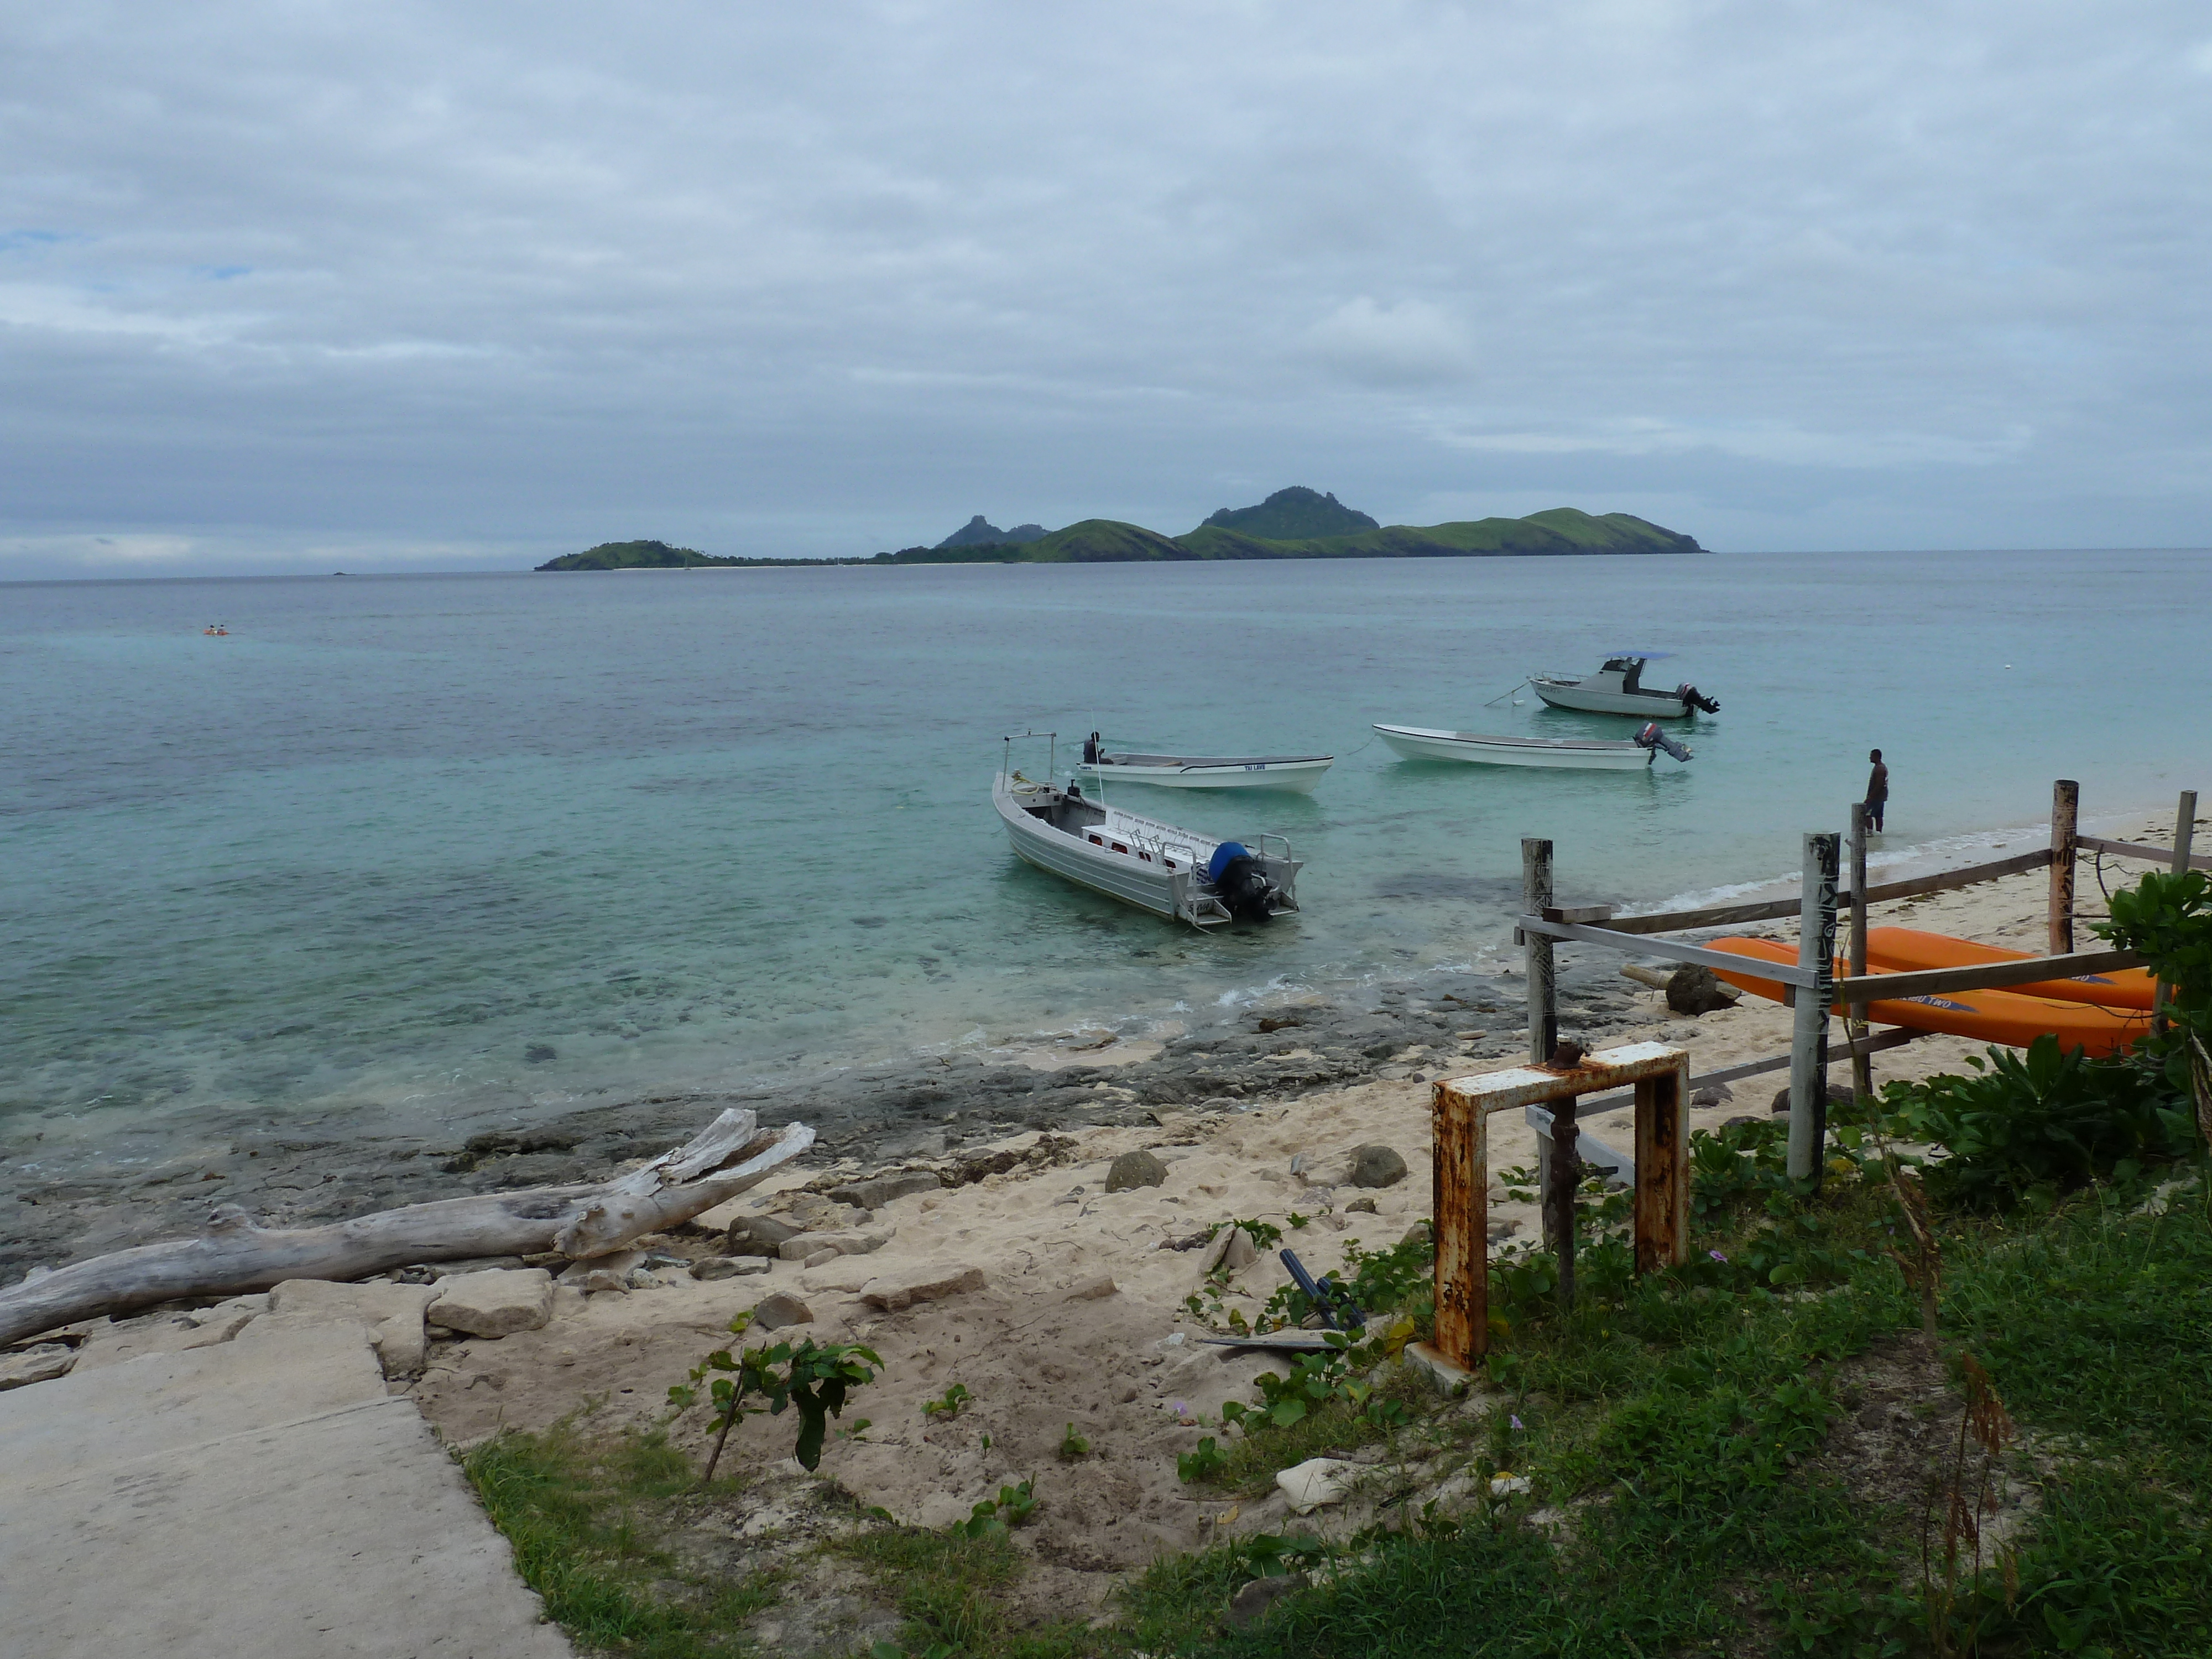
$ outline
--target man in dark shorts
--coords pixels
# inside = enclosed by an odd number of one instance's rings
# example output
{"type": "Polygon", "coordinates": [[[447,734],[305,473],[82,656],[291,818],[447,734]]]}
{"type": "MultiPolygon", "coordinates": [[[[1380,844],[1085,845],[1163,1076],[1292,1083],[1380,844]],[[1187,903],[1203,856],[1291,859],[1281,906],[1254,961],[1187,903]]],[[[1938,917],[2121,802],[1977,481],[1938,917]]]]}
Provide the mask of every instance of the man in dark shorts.
{"type": "Polygon", "coordinates": [[[1870,751],[1869,758],[1872,768],[1864,802],[1866,827],[1871,832],[1881,832],[1883,828],[1883,818],[1888,789],[1888,770],[1882,759],[1882,751],[1877,747],[1870,751]]]}

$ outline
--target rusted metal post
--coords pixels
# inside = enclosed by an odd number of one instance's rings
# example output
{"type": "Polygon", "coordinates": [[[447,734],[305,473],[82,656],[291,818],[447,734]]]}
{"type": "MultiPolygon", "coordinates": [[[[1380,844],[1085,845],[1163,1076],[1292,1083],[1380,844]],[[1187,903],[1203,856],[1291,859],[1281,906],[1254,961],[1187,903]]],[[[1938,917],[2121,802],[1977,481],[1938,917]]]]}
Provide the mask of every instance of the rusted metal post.
{"type": "Polygon", "coordinates": [[[1635,1085],[1633,1237],[1637,1272],[1650,1273],[1680,1265],[1686,1260],[1689,1227],[1689,1163],[1686,1152],[1687,1060],[1676,1070],[1639,1080],[1635,1085]]]}
{"type": "MultiPolygon", "coordinates": [[[[1868,878],[1865,803],[1854,802],[1850,815],[1850,922],[1849,951],[1849,969],[1853,977],[1864,977],[1867,969],[1868,878]]],[[[1873,1095],[1871,1059],[1862,1045],[1868,1034],[1866,1005],[1857,1001],[1848,1007],[1846,1030],[1852,1054],[1852,1088],[1856,1097],[1865,1097],[1873,1095]]]]}
{"type": "MultiPolygon", "coordinates": [[[[2184,791],[2179,797],[2171,869],[2176,875],[2189,870],[2193,841],[2193,823],[2196,812],[2197,792],[2184,791]]],[[[2166,1009],[2169,994],[2167,985],[2161,980],[2154,985],[2153,1010],[2154,1029],[2162,1032],[2167,1024],[2166,1009]]]]}
{"type": "Polygon", "coordinates": [[[1804,836],[1800,921],[1801,931],[1799,965],[1814,975],[1814,987],[1796,990],[1791,1072],[1791,1097],[1786,1170],[1792,1180],[1820,1181],[1825,1147],[1829,1017],[1833,998],[1839,838],[1832,834],[1808,834],[1804,836]]]}
{"type": "MultiPolygon", "coordinates": [[[[1432,1124],[1435,1139],[1436,1338],[1422,1352],[1466,1371],[1487,1351],[1489,1338],[1487,1295],[1487,1120],[1493,1112],[1543,1105],[1553,1110],[1553,1135],[1578,1136],[1573,1103],[1578,1095],[1638,1088],[1638,1262],[1668,1261],[1670,1243],[1660,1231],[1670,1213],[1674,1218],[1671,1260],[1679,1261],[1686,1232],[1686,1169],[1682,1128],[1688,1061],[1685,1050],[1648,1042],[1589,1054],[1571,1071],[1519,1066],[1486,1074],[1441,1080],[1432,1085],[1432,1124]],[[1662,1194],[1662,1178],[1646,1175],[1646,1146],[1651,1169],[1665,1165],[1669,1146],[1675,1150],[1670,1199],[1662,1194]],[[1664,1085],[1646,1107],[1642,1085],[1654,1078],[1664,1085]],[[1669,1097],[1675,1103],[1671,1130],[1663,1109],[1669,1097]],[[1648,1202],[1641,1186],[1652,1182],[1648,1202]]],[[[1563,1181],[1553,1188],[1571,1201],[1571,1187],[1563,1181]]]]}
{"type": "Polygon", "coordinates": [[[1575,1200],[1582,1174],[1576,1097],[1570,1093],[1550,1102],[1553,1112],[1548,1184],[1542,1196],[1546,1239],[1559,1264],[1558,1297],[1563,1310],[1572,1310],[1575,1295],[1575,1200]]]}
{"type": "Polygon", "coordinates": [[[1450,1364],[1470,1370],[1487,1347],[1487,1112],[1463,1090],[1441,1079],[1432,1086],[1434,1183],[1431,1224],[1435,1244],[1435,1349],[1450,1364]]]}
{"type": "Polygon", "coordinates": [[[2061,780],[2054,781],[2051,826],[2050,893],[2048,912],[2048,948],[2050,954],[2066,954],[2074,951],[2074,915],[2080,785],[2076,781],[2061,780]]]}
{"type": "MultiPolygon", "coordinates": [[[[1559,1037],[1553,940],[1549,937],[1526,933],[1524,960],[1530,1064],[1539,1066],[1547,1062],[1559,1037]]],[[[1523,868],[1523,915],[1539,917],[1553,902],[1553,844],[1549,839],[1525,838],[1521,842],[1523,868]]]]}

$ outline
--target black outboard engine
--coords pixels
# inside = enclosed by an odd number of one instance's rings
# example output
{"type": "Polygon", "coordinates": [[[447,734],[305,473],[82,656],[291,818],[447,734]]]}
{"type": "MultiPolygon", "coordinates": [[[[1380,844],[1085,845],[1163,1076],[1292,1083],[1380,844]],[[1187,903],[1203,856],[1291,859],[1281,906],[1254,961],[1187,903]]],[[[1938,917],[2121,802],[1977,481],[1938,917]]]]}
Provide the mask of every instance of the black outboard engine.
{"type": "Polygon", "coordinates": [[[1687,762],[1691,757],[1691,751],[1668,737],[1655,721],[1648,724],[1637,732],[1633,739],[1636,744],[1648,750],[1662,749],[1678,762],[1687,762]]]}
{"type": "Polygon", "coordinates": [[[1687,708],[1710,714],[1718,712],[1720,706],[1717,701],[1704,696],[1693,684],[1684,683],[1676,687],[1675,695],[1687,708]]]}
{"type": "Polygon", "coordinates": [[[1273,915],[1268,904],[1276,890],[1261,868],[1257,860],[1240,843],[1230,842],[1219,844],[1210,860],[1207,873],[1216,894],[1234,919],[1266,924],[1273,915]]]}

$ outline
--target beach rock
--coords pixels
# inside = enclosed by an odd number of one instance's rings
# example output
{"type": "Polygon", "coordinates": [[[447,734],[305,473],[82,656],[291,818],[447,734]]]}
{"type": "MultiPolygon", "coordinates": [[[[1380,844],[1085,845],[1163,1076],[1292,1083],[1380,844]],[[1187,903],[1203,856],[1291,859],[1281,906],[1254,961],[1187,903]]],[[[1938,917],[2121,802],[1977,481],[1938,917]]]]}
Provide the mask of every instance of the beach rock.
{"type": "Polygon", "coordinates": [[[766,1263],[752,1267],[742,1266],[739,1258],[725,1256],[702,1258],[692,1262],[689,1270],[690,1277],[696,1280],[708,1281],[719,1280],[738,1276],[742,1273],[766,1271],[766,1263]]]}
{"type": "Polygon", "coordinates": [[[1692,1094],[1692,1103],[1694,1107],[1709,1108],[1724,1104],[1733,1099],[1733,1091],[1727,1084],[1721,1083],[1705,1085],[1692,1094]]]}
{"type": "Polygon", "coordinates": [[[799,1234],[785,1241],[776,1248],[780,1259],[810,1262],[824,1252],[856,1255],[873,1253],[890,1242],[895,1230],[865,1232],[799,1234]]]}
{"type": "Polygon", "coordinates": [[[516,1270],[494,1270],[460,1275],[440,1281],[438,1297],[426,1310],[427,1322],[476,1336],[496,1339],[520,1331],[541,1328],[551,1320],[552,1278],[544,1269],[527,1268],[516,1270]]]}
{"type": "Polygon", "coordinates": [[[76,1370],[85,1371],[154,1353],[170,1353],[211,1346],[230,1340],[267,1310],[267,1297],[256,1296],[252,1308],[232,1308],[226,1305],[191,1314],[157,1316],[118,1322],[91,1333],[77,1352],[76,1370]]]}
{"type": "MultiPolygon", "coordinates": [[[[1831,1108],[1839,1105],[1849,1106],[1854,1103],[1855,1096],[1849,1086],[1831,1083],[1827,1085],[1826,1098],[1831,1108]]],[[[1788,1113],[1790,1108],[1790,1088],[1785,1085],[1774,1097],[1770,1108],[1771,1114],[1780,1115],[1788,1113]]]]}
{"type": "Polygon", "coordinates": [[[580,1283],[571,1285],[564,1280],[563,1288],[577,1288],[588,1294],[605,1291],[629,1292],[629,1286],[625,1274],[602,1268],[586,1268],[580,1283]]]}
{"type": "Polygon", "coordinates": [[[0,1392],[61,1376],[70,1371],[77,1361],[75,1351],[64,1343],[46,1343],[0,1358],[0,1392]]]}
{"type": "Polygon", "coordinates": [[[646,1253],[639,1249],[614,1252],[573,1263],[562,1273],[557,1282],[564,1285],[586,1289],[596,1288],[588,1283],[594,1275],[610,1275],[626,1281],[628,1275],[644,1263],[646,1253]]]}
{"type": "Polygon", "coordinates": [[[1405,1178],[1407,1173],[1407,1166],[1403,1158],[1391,1147],[1379,1144],[1370,1144],[1357,1148],[1352,1154],[1349,1179],[1352,1185],[1370,1188],[1386,1188],[1405,1178]]]}
{"type": "Polygon", "coordinates": [[[313,1279],[281,1281],[268,1295],[271,1314],[309,1317],[320,1322],[354,1322],[368,1328],[371,1346],[387,1379],[412,1376],[422,1370],[426,1355],[425,1311],[440,1293],[435,1286],[400,1284],[343,1284],[313,1279]]]}
{"type": "Polygon", "coordinates": [[[1232,1628],[1243,1629],[1259,1620],[1281,1598],[1305,1587],[1307,1577],[1302,1574],[1263,1577],[1247,1582],[1232,1595],[1224,1621],[1232,1628]]]}
{"type": "Polygon", "coordinates": [[[1431,1224],[1425,1220],[1416,1223],[1407,1230],[1399,1242],[1401,1245],[1430,1243],[1431,1236],[1431,1224]]]}
{"type": "Polygon", "coordinates": [[[812,1322],[815,1316],[804,1302],[789,1293],[779,1292],[767,1297],[754,1310],[753,1326],[764,1331],[812,1322]]]}
{"type": "Polygon", "coordinates": [[[810,1269],[820,1267],[842,1258],[843,1253],[833,1247],[816,1249],[805,1256],[802,1261],[802,1267],[810,1269]]]}
{"type": "Polygon", "coordinates": [[[1149,1151],[1137,1150],[1123,1153],[1112,1161],[1105,1183],[1105,1192],[1112,1194],[1143,1188],[1157,1188],[1164,1182],[1167,1173],[1165,1165],[1149,1151]]]}
{"type": "Polygon", "coordinates": [[[1200,1260],[1199,1267],[1201,1277],[1219,1270],[1235,1273],[1249,1267],[1259,1260],[1259,1252],[1248,1233],[1240,1226],[1225,1226],[1215,1235],[1200,1260]]]}
{"type": "Polygon", "coordinates": [[[725,1248],[730,1255],[776,1256],[781,1245],[786,1241],[799,1235],[804,1229],[770,1216],[754,1216],[732,1222],[728,1229],[725,1248]]]}
{"type": "Polygon", "coordinates": [[[1111,1275],[1102,1275],[1080,1282],[1066,1292],[1066,1300],[1084,1300],[1100,1299],[1117,1293],[1118,1286],[1111,1275]]]}
{"type": "Polygon", "coordinates": [[[1693,1016],[1734,1007],[1742,994],[1721,981],[1708,967],[1686,963],[1677,969],[1666,982],[1665,997],[1668,1007],[1675,1013],[1693,1016]]]}
{"type": "Polygon", "coordinates": [[[1344,1207],[1344,1213],[1358,1213],[1375,1214],[1378,1212],[1376,1201],[1372,1196],[1361,1196],[1350,1200],[1344,1207]]]}
{"type": "Polygon", "coordinates": [[[1358,1466],[1344,1460],[1320,1456],[1279,1472],[1274,1479],[1293,1511],[1301,1515],[1310,1514],[1316,1508],[1341,1503],[1346,1496],[1345,1484],[1358,1466]]]}
{"type": "Polygon", "coordinates": [[[896,1312],[921,1302],[932,1301],[981,1289],[987,1282],[983,1270],[969,1264],[924,1265],[872,1283],[861,1297],[862,1302],[882,1311],[896,1312]]]}
{"type": "Polygon", "coordinates": [[[829,1196],[837,1201],[873,1212],[903,1196],[942,1189],[944,1183],[933,1171],[907,1171],[892,1173],[831,1188],[829,1196]]]}

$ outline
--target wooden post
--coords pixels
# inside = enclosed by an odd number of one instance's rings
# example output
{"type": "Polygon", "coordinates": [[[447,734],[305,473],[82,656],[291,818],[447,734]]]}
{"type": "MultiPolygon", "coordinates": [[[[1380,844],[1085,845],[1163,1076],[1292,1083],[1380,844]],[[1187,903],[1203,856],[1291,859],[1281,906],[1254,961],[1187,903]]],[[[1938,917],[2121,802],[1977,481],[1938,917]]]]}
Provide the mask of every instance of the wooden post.
{"type": "Polygon", "coordinates": [[[1466,1093],[1441,1080],[1432,1086],[1434,1184],[1431,1225],[1436,1248],[1435,1348],[1451,1364],[1471,1370],[1487,1348],[1487,1112],[1466,1093]]]}
{"type": "MultiPolygon", "coordinates": [[[[2171,869],[2177,875],[2189,869],[2193,841],[2193,823],[2196,813],[2197,794],[2196,791],[2184,791],[2179,798],[2171,869]]],[[[2166,1006],[2168,998],[2168,988],[2162,980],[2154,985],[2153,1011],[2154,1029],[2162,1032],[2166,1025],[2166,1006]]]]}
{"type": "Polygon", "coordinates": [[[2075,781],[2060,780],[2054,782],[2051,813],[2048,945],[2049,954],[2066,954],[2074,951],[2074,906],[2077,852],[2076,842],[2080,784],[2075,781]]]}
{"type": "Polygon", "coordinates": [[[1687,1259],[1690,1166],[1686,1152],[1687,1059],[1677,1071],[1639,1080],[1635,1085],[1635,1177],[1633,1233],[1637,1272],[1650,1273],[1680,1265],[1687,1259]]]}
{"type": "MultiPolygon", "coordinates": [[[[1849,966],[1853,977],[1863,977],[1867,972],[1868,881],[1865,803],[1854,802],[1850,816],[1850,890],[1851,896],[1849,966]]],[[[1852,1054],[1852,1087],[1855,1097],[1868,1097],[1874,1093],[1870,1057],[1863,1046],[1868,1034],[1865,1003],[1857,1002],[1848,1007],[1846,1030],[1852,1054]]]]}
{"type": "Polygon", "coordinates": [[[1787,1171],[1792,1180],[1820,1181],[1825,1149],[1828,1024],[1833,994],[1837,913],[1836,896],[1839,838],[1832,834],[1807,834],[1803,839],[1800,966],[1814,974],[1814,985],[1796,991],[1791,1071],[1791,1088],[1787,1171]]]}
{"type": "MultiPolygon", "coordinates": [[[[1530,1064],[1540,1066],[1548,1061],[1559,1037],[1553,941],[1548,936],[1525,933],[1525,972],[1530,1064]]],[[[1523,914],[1538,916],[1553,902],[1553,844],[1548,839],[1524,838],[1522,842],[1523,869],[1523,914]]]]}
{"type": "Polygon", "coordinates": [[[1548,1186],[1541,1195],[1547,1241],[1555,1255],[1559,1269],[1558,1297],[1562,1310],[1572,1309],[1575,1295],[1575,1200],[1582,1174],[1576,1097],[1567,1094],[1552,1103],[1553,1117],[1548,1186]]]}

